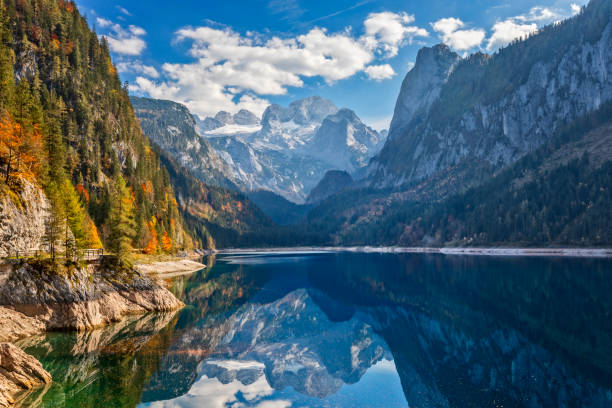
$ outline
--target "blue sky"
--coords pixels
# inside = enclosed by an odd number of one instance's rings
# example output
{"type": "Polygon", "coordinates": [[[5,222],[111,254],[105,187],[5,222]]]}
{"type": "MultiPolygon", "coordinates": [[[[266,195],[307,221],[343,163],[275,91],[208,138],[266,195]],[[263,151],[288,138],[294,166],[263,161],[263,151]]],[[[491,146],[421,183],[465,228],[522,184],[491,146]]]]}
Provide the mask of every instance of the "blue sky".
{"type": "Polygon", "coordinates": [[[352,108],[367,123],[378,129],[384,128],[390,120],[402,80],[414,62],[419,48],[445,42],[462,55],[477,51],[492,52],[514,37],[533,31],[538,27],[570,16],[585,4],[587,0],[428,0],[365,0],[361,1],[333,0],[285,0],[213,1],[203,0],[153,1],[77,0],[78,7],[98,33],[107,37],[122,79],[130,82],[132,93],[185,103],[193,113],[203,117],[221,110],[235,111],[245,107],[260,115],[269,103],[287,104],[296,99],[313,95],[331,98],[338,106],[352,108]]]}

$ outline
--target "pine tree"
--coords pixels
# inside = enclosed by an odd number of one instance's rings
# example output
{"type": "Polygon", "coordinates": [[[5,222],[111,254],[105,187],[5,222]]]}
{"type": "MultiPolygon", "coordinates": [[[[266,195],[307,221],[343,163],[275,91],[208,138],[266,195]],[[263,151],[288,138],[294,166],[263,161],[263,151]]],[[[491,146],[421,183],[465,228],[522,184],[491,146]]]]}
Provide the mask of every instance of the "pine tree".
{"type": "Polygon", "coordinates": [[[65,217],[63,211],[63,206],[61,202],[60,191],[55,183],[50,183],[46,189],[46,193],[51,205],[47,219],[45,221],[45,233],[43,238],[43,242],[46,246],[53,262],[56,263],[61,246],[62,239],[65,239],[65,217]]]}
{"type": "Polygon", "coordinates": [[[115,179],[115,188],[113,192],[109,217],[111,232],[109,247],[112,252],[122,261],[128,261],[132,247],[132,241],[135,235],[134,208],[134,201],[131,193],[125,182],[124,178],[118,174],[115,179]]]}
{"type": "Polygon", "coordinates": [[[86,218],[86,216],[77,193],[70,181],[66,179],[62,185],[61,190],[65,215],[66,219],[66,223],[72,232],[74,239],[75,249],[84,249],[87,243],[86,236],[84,229],[86,218]]]}

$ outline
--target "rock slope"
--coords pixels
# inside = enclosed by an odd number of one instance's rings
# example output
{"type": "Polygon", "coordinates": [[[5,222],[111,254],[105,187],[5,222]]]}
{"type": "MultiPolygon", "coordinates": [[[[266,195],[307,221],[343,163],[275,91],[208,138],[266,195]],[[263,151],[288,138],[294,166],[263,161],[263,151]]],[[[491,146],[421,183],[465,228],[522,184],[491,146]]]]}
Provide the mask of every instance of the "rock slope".
{"type": "Polygon", "coordinates": [[[40,249],[45,231],[44,222],[32,222],[32,220],[45,220],[48,216],[50,205],[42,189],[29,181],[20,178],[21,195],[0,195],[0,257],[14,256],[17,252],[22,253],[40,249]]]}

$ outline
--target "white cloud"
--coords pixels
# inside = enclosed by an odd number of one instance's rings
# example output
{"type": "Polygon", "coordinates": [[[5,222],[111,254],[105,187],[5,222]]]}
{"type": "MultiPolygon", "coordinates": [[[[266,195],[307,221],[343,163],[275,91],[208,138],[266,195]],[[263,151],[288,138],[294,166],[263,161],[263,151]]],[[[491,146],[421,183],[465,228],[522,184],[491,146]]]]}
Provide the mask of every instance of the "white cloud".
{"type": "MultiPolygon", "coordinates": [[[[540,26],[556,22],[568,16],[567,12],[561,12],[558,10],[540,6],[534,6],[527,13],[496,22],[492,29],[493,32],[487,43],[487,51],[494,51],[518,38],[526,37],[536,32],[540,26]]],[[[570,8],[572,15],[576,13],[575,7],[580,8],[575,4],[571,4],[570,8]]]]}
{"type": "Polygon", "coordinates": [[[371,78],[379,80],[391,77],[395,72],[389,65],[369,65],[377,58],[388,58],[396,55],[400,46],[418,36],[428,36],[427,31],[412,25],[414,17],[405,14],[377,13],[369,15],[364,23],[364,34],[357,37],[348,29],[338,33],[331,33],[322,28],[315,28],[304,34],[289,38],[269,37],[253,32],[242,35],[228,28],[198,27],[187,27],[176,31],[175,42],[191,42],[189,54],[194,58],[193,62],[185,64],[167,63],[161,66],[166,80],[157,83],[143,77],[138,77],[132,90],[155,97],[162,97],[184,103],[196,114],[203,116],[211,115],[221,110],[233,112],[243,108],[251,110],[257,114],[261,114],[269,102],[261,96],[286,94],[288,87],[303,87],[305,78],[320,77],[329,83],[348,78],[363,71],[371,78]]]}
{"type": "Polygon", "coordinates": [[[146,42],[141,38],[146,35],[146,31],[142,28],[134,25],[129,25],[127,29],[111,21],[101,18],[97,18],[97,24],[104,28],[109,28],[109,32],[103,36],[107,39],[111,51],[117,54],[132,56],[141,55],[142,51],[146,48],[146,42]]]}
{"type": "Polygon", "coordinates": [[[549,8],[536,6],[537,7],[532,7],[528,13],[514,17],[514,19],[524,22],[536,22],[549,23],[557,20],[563,16],[555,11],[549,8]]]}
{"type": "Polygon", "coordinates": [[[373,48],[380,48],[387,58],[397,55],[399,47],[406,41],[411,44],[415,37],[428,37],[429,33],[425,29],[410,25],[415,21],[414,16],[403,13],[382,12],[370,14],[364,23],[365,29],[365,35],[362,40],[373,48]]]}
{"type": "Polygon", "coordinates": [[[511,19],[498,22],[493,26],[493,33],[489,39],[487,45],[487,50],[493,51],[509,43],[518,38],[527,36],[536,31],[537,31],[538,27],[535,23],[526,24],[518,23],[511,19]]]}
{"type": "Polygon", "coordinates": [[[392,78],[396,74],[392,67],[388,63],[383,65],[374,65],[366,67],[365,72],[369,78],[378,81],[392,78]]]}
{"type": "Polygon", "coordinates": [[[468,50],[478,46],[484,41],[486,35],[484,30],[480,29],[462,29],[465,25],[463,21],[454,17],[441,19],[432,24],[433,29],[438,33],[443,42],[452,48],[459,51],[468,50]]]}
{"type": "Polygon", "coordinates": [[[128,72],[134,74],[141,74],[151,78],[159,78],[159,73],[155,67],[143,64],[141,61],[121,61],[116,64],[118,71],[124,73],[128,72]]]}
{"type": "Polygon", "coordinates": [[[570,7],[571,7],[571,11],[573,15],[579,14],[581,10],[581,6],[575,3],[572,3],[570,7]]]}
{"type": "Polygon", "coordinates": [[[112,21],[99,17],[97,17],[96,20],[97,25],[103,28],[110,26],[113,24],[112,21]]]}

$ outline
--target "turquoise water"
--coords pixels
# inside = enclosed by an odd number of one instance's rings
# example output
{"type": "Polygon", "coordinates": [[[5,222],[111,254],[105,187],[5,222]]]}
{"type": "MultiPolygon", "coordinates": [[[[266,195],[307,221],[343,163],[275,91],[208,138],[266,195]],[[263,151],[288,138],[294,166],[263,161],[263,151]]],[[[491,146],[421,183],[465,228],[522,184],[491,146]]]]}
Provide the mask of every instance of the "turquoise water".
{"type": "Polygon", "coordinates": [[[172,289],[188,306],[178,313],[135,316],[114,326],[88,333],[55,333],[22,341],[21,346],[40,360],[55,380],[51,386],[23,396],[22,405],[37,407],[418,407],[611,407],[612,403],[612,260],[602,259],[447,256],[425,254],[281,253],[228,255],[207,259],[208,270],[172,280],[172,289]]]}

